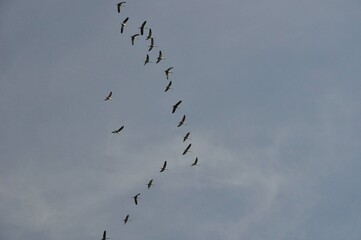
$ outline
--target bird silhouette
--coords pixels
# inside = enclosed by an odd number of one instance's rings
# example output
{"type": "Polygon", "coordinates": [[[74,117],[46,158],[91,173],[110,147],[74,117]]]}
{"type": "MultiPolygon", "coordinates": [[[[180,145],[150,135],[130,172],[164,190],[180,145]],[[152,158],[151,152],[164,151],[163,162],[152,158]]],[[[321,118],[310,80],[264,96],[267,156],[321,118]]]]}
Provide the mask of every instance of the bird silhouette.
{"type": "Polygon", "coordinates": [[[152,29],[150,28],[149,27],[148,35],[146,39],[146,40],[153,39],[152,33],[152,29]]]}
{"type": "Polygon", "coordinates": [[[120,1],[117,5],[118,14],[119,12],[120,14],[120,8],[124,6],[123,5],[127,2],[123,1],[121,3],[120,1]]]}
{"type": "Polygon", "coordinates": [[[191,144],[189,144],[183,152],[182,156],[183,155],[184,155],[189,152],[191,151],[189,150],[191,146],[191,144]]]}
{"type": "Polygon", "coordinates": [[[165,70],[166,78],[169,79],[169,74],[172,73],[174,73],[170,71],[174,68],[172,67],[171,67],[165,70]]]}
{"type": "Polygon", "coordinates": [[[140,34],[135,34],[131,36],[131,42],[133,46],[135,42],[135,41],[139,35],[140,34]]]}
{"type": "Polygon", "coordinates": [[[161,172],[165,172],[163,171],[168,170],[166,169],[167,163],[167,161],[165,161],[160,171],[161,172]]]}
{"type": "Polygon", "coordinates": [[[127,22],[129,19],[129,17],[126,18],[126,20],[125,18],[121,24],[121,33],[123,33],[125,27],[127,22]]]}
{"type": "Polygon", "coordinates": [[[158,47],[154,44],[154,38],[151,38],[151,43],[148,48],[148,51],[151,51],[154,47],[158,47]]]}
{"type": "Polygon", "coordinates": [[[183,124],[187,124],[185,123],[186,117],[184,114],[183,116],[180,122],[179,122],[177,127],[179,127],[183,125],[183,124]]]}
{"type": "Polygon", "coordinates": [[[189,132],[184,136],[183,141],[184,142],[189,139],[190,140],[192,139],[189,138],[190,132],[189,132]]]}
{"type": "Polygon", "coordinates": [[[170,81],[166,87],[165,92],[166,92],[170,89],[172,89],[171,84],[172,86],[172,81],[170,81]]]}
{"type": "Polygon", "coordinates": [[[139,26],[140,30],[140,34],[143,35],[144,33],[144,29],[146,29],[145,26],[147,21],[144,21],[141,26],[140,28],[139,26]]]}
{"type": "Polygon", "coordinates": [[[129,221],[131,221],[129,219],[129,215],[128,213],[123,221],[124,221],[124,225],[125,224],[129,221]]]}
{"type": "Polygon", "coordinates": [[[192,166],[199,166],[198,163],[198,158],[197,156],[195,160],[191,165],[192,166]]]}
{"type": "Polygon", "coordinates": [[[112,90],[104,100],[105,101],[111,101],[112,99],[112,90]]]}
{"type": "Polygon", "coordinates": [[[174,105],[172,109],[172,112],[173,114],[182,102],[182,100],[179,101],[174,105]]]}
{"type": "Polygon", "coordinates": [[[163,51],[159,51],[159,53],[156,63],[159,63],[160,61],[165,59],[164,57],[163,59],[162,52],[163,51]]]}
{"type": "Polygon", "coordinates": [[[106,237],[106,231],[104,231],[103,234],[103,236],[101,240],[103,240],[110,239],[106,237]]]}
{"type": "Polygon", "coordinates": [[[111,132],[113,133],[120,134],[120,133],[124,128],[124,126],[122,126],[118,129],[111,132]]]}
{"type": "Polygon", "coordinates": [[[138,198],[140,194],[139,192],[138,195],[137,193],[134,197],[133,195],[133,198],[136,206],[138,203],[138,198]]]}
{"type": "Polygon", "coordinates": [[[153,179],[152,179],[148,182],[147,186],[149,190],[150,188],[153,184],[153,179]]]}
{"type": "Polygon", "coordinates": [[[150,60],[149,56],[147,53],[146,58],[144,62],[144,66],[145,65],[148,63],[152,63],[150,60]]]}

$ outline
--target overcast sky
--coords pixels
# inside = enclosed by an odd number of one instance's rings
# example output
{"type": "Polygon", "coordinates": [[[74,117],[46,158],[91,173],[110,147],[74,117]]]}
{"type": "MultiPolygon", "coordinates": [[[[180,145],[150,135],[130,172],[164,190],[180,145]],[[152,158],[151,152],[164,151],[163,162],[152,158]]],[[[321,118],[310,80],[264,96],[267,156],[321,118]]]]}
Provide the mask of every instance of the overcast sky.
{"type": "Polygon", "coordinates": [[[361,159],[361,67],[361,2],[357,0],[223,0],[191,0],[181,1],[159,0],[129,0],[118,14],[114,0],[32,0],[0,0],[0,239],[25,240],[101,239],[104,229],[110,239],[140,239],[259,240],[267,239],[294,240],[359,240],[361,236],[361,159]],[[153,32],[156,48],[148,52],[149,42],[142,35],[132,47],[129,36],[139,32],[139,27],[144,20],[153,32]],[[120,22],[129,17],[124,33],[120,34],[120,22]],[[169,80],[165,79],[164,69],[174,66],[169,80]],[[184,113],[187,118],[187,125],[176,127],[184,113]],[[166,59],[155,65],[159,49],[166,59]],[[179,100],[183,101],[175,113],[171,113],[172,106],[179,100]],[[132,196],[141,192],[138,206],[134,205],[132,196]],[[192,142],[191,152],[182,156],[183,149],[192,142]],[[113,101],[103,101],[109,91],[113,91],[113,101]],[[169,171],[158,172],[166,159],[169,171]],[[163,92],[170,79],[173,83],[171,91],[163,92]],[[124,129],[120,135],[110,133],[123,125],[124,129]],[[143,66],[147,52],[153,62],[143,66]],[[154,178],[154,186],[148,191],[146,183],[154,178]],[[197,156],[200,167],[189,167],[197,156]],[[183,143],[183,136],[190,131],[191,139],[183,143]],[[128,213],[131,221],[124,225],[123,220],[128,213]]]}

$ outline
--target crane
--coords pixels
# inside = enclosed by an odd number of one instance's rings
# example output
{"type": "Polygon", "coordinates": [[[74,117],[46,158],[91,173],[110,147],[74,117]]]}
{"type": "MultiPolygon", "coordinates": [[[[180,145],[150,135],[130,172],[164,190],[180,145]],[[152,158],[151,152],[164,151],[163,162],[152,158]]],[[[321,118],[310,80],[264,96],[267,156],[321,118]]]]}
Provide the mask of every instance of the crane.
{"type": "Polygon", "coordinates": [[[184,135],[183,141],[184,143],[187,139],[191,140],[189,137],[190,133],[189,131],[185,136],[184,135]]]}
{"type": "Polygon", "coordinates": [[[149,56],[147,53],[146,58],[144,62],[144,66],[145,65],[148,63],[152,63],[150,60],[149,56]]]}
{"type": "Polygon", "coordinates": [[[105,101],[111,101],[112,99],[112,90],[104,100],[105,101]]]}
{"type": "Polygon", "coordinates": [[[153,179],[152,179],[148,182],[147,186],[149,190],[150,188],[153,184],[153,179]]]}
{"type": "Polygon", "coordinates": [[[139,26],[140,30],[140,34],[143,35],[144,33],[144,29],[146,29],[145,26],[147,21],[144,21],[141,26],[140,28],[139,26]]]}
{"type": "Polygon", "coordinates": [[[123,1],[121,3],[120,1],[117,5],[118,14],[119,12],[120,14],[120,8],[124,6],[123,5],[127,2],[123,1]]]}
{"type": "Polygon", "coordinates": [[[163,171],[168,170],[166,169],[167,163],[167,161],[165,161],[160,171],[161,172],[165,172],[163,171]]]}
{"type": "Polygon", "coordinates": [[[183,124],[187,124],[185,122],[186,119],[186,117],[184,114],[183,116],[177,127],[179,127],[183,125],[183,124]]]}
{"type": "Polygon", "coordinates": [[[169,74],[172,73],[174,73],[170,71],[174,68],[172,67],[171,67],[165,70],[166,78],[168,79],[169,78],[169,74]]]}
{"type": "Polygon", "coordinates": [[[151,43],[148,48],[148,51],[151,51],[154,47],[158,47],[154,44],[154,38],[151,38],[151,43]]]}
{"type": "Polygon", "coordinates": [[[120,134],[120,133],[124,128],[124,126],[122,126],[118,129],[111,132],[113,133],[120,134]]]}
{"type": "Polygon", "coordinates": [[[124,221],[124,224],[126,224],[129,220],[130,222],[129,218],[129,214],[127,214],[123,221],[124,221]]]}
{"type": "Polygon", "coordinates": [[[135,41],[139,35],[140,34],[135,34],[131,36],[131,42],[133,46],[135,42],[135,41]]]}
{"type": "Polygon", "coordinates": [[[182,156],[183,155],[184,155],[189,152],[191,151],[189,150],[191,146],[191,144],[189,144],[183,152],[182,156]]]}
{"type": "Polygon", "coordinates": [[[172,112],[173,114],[182,102],[182,100],[181,100],[179,101],[174,105],[173,104],[172,112]]]}
{"type": "Polygon", "coordinates": [[[192,166],[199,166],[198,163],[198,158],[197,156],[195,160],[191,165],[192,166]]]}
{"type": "Polygon", "coordinates": [[[146,39],[146,40],[153,39],[152,33],[152,29],[150,28],[149,27],[148,35],[146,39]]]}
{"type": "Polygon", "coordinates": [[[110,239],[106,237],[106,231],[104,231],[103,234],[103,236],[101,240],[103,240],[110,239]]]}
{"type": "Polygon", "coordinates": [[[171,84],[172,86],[172,81],[170,81],[166,87],[165,92],[166,92],[170,89],[172,89],[171,84]]]}
{"type": "Polygon", "coordinates": [[[156,63],[159,63],[160,61],[166,59],[162,57],[162,51],[159,51],[159,53],[156,63]]]}
{"type": "Polygon", "coordinates": [[[121,33],[123,33],[125,27],[127,22],[129,19],[129,17],[126,18],[126,20],[125,18],[121,24],[121,33]]]}
{"type": "Polygon", "coordinates": [[[136,206],[138,203],[138,198],[140,194],[139,192],[138,195],[137,193],[134,197],[133,195],[133,198],[136,206]]]}

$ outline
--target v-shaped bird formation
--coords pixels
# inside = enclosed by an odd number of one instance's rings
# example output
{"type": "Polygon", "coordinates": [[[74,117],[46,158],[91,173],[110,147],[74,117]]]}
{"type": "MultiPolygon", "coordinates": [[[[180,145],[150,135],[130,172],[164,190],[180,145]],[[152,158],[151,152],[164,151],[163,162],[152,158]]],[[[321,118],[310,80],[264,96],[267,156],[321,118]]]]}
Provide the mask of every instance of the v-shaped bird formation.
{"type": "MultiPolygon", "coordinates": [[[[148,46],[148,52],[152,51],[155,47],[156,48],[160,46],[155,45],[155,39],[151,28],[147,24],[146,20],[135,29],[139,30],[130,35],[130,42],[132,46],[139,44],[135,41],[143,37],[145,41],[150,42],[148,46]],[[148,33],[146,36],[145,31],[148,28],[148,33]]],[[[134,26],[131,19],[127,17],[120,22],[120,32],[122,36],[127,33],[131,31],[130,27],[134,26]]],[[[170,105],[171,109],[171,114],[175,114],[177,112],[181,109],[182,100],[178,100],[174,105],[170,105]]],[[[116,4],[116,9],[118,13],[122,14],[126,7],[126,3],[127,2],[123,1],[116,4]]],[[[172,71],[175,67],[171,66],[163,70],[164,75],[165,73],[165,77],[168,81],[171,77],[172,71]]],[[[133,201],[135,205],[141,205],[140,197],[141,193],[138,193],[133,196],[129,198],[134,200],[133,201]]],[[[167,61],[163,56],[163,52],[159,49],[158,57],[153,61],[157,64],[162,61],[167,61]]],[[[185,155],[191,152],[192,143],[188,143],[188,145],[180,153],[181,156],[185,155]]],[[[116,99],[116,92],[114,95],[112,90],[105,96],[104,101],[112,101],[115,96],[116,99]]],[[[156,66],[149,63],[153,63],[149,54],[145,52],[144,65],[150,64],[150,66],[156,66]]],[[[191,134],[188,130],[183,137],[180,137],[180,141],[185,142],[185,141],[189,142],[191,140],[190,135],[191,134]]],[[[186,116],[184,113],[182,117],[176,126],[179,127],[186,125],[186,116]]],[[[160,168],[159,172],[163,173],[167,170],[168,162],[164,161],[160,168]]],[[[145,184],[149,191],[154,185],[153,181],[153,177],[145,184]]],[[[123,223],[126,224],[131,220],[131,214],[127,213],[123,219],[123,223]]],[[[110,132],[112,133],[121,135],[121,132],[124,131],[124,126],[114,130],[110,132]]],[[[164,93],[169,94],[165,92],[167,92],[171,89],[173,89],[171,80],[165,87],[164,93]]],[[[198,162],[198,158],[197,156],[189,166],[199,166],[198,162]]],[[[106,235],[106,231],[104,230],[102,240],[108,239],[106,235]]]]}

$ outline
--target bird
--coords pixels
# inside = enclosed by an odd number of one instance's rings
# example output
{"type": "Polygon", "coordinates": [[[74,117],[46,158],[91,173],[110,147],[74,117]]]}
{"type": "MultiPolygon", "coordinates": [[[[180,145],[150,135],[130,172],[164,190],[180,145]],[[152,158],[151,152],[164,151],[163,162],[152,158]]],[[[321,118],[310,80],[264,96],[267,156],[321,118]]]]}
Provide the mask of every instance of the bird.
{"type": "Polygon", "coordinates": [[[133,46],[135,42],[135,39],[138,39],[136,38],[140,35],[139,34],[135,34],[131,36],[131,42],[133,46]]]}
{"type": "Polygon", "coordinates": [[[152,179],[148,182],[147,186],[149,190],[150,188],[153,184],[153,179],[152,179]]]}
{"type": "Polygon", "coordinates": [[[148,51],[151,51],[154,47],[158,47],[154,44],[154,38],[151,38],[151,43],[148,48],[148,51]]]}
{"type": "Polygon", "coordinates": [[[112,99],[112,90],[104,100],[105,101],[111,101],[112,99]]]}
{"type": "Polygon", "coordinates": [[[144,62],[144,66],[145,65],[148,63],[153,63],[149,60],[149,56],[148,53],[144,62]]]}
{"type": "Polygon", "coordinates": [[[124,126],[122,126],[118,129],[111,132],[114,133],[120,134],[120,133],[124,128],[124,126]]]}
{"type": "Polygon", "coordinates": [[[123,1],[121,3],[120,1],[117,5],[117,8],[119,14],[120,12],[120,8],[127,2],[123,1]]]}
{"type": "Polygon", "coordinates": [[[189,150],[191,146],[191,144],[189,144],[183,152],[182,156],[183,155],[184,155],[189,152],[191,151],[189,150]]]}
{"type": "Polygon", "coordinates": [[[198,163],[198,158],[197,156],[195,160],[191,165],[192,166],[199,166],[198,163]]]}
{"type": "Polygon", "coordinates": [[[172,112],[173,114],[182,102],[182,100],[179,101],[174,105],[172,109],[172,112]]]}
{"type": "Polygon", "coordinates": [[[170,81],[166,87],[165,92],[166,92],[170,89],[172,89],[171,84],[172,86],[172,81],[170,81]]]}
{"type": "Polygon", "coordinates": [[[172,67],[169,68],[165,70],[166,78],[168,79],[169,78],[169,74],[173,72],[170,71],[174,68],[172,67]]]}
{"type": "Polygon", "coordinates": [[[140,34],[143,35],[144,33],[144,29],[146,29],[145,26],[147,21],[144,21],[141,26],[140,28],[139,26],[140,30],[140,34]]]}
{"type": "Polygon", "coordinates": [[[127,22],[129,19],[129,17],[126,18],[126,20],[125,18],[121,24],[121,33],[123,33],[125,27],[127,22]]]}
{"type": "Polygon", "coordinates": [[[166,169],[167,161],[165,161],[162,168],[161,168],[160,172],[165,172],[163,171],[168,170],[166,169]]]}
{"type": "Polygon", "coordinates": [[[128,213],[123,221],[124,221],[124,225],[125,224],[129,221],[131,221],[129,219],[129,215],[128,213]]]}
{"type": "Polygon", "coordinates": [[[159,61],[166,59],[162,57],[162,51],[159,51],[159,55],[156,62],[157,63],[161,62],[159,61]]]}
{"type": "Polygon", "coordinates": [[[146,39],[146,40],[153,39],[152,33],[152,29],[150,27],[149,29],[148,35],[146,39]]]}
{"type": "Polygon", "coordinates": [[[138,198],[140,194],[139,192],[138,194],[137,194],[134,196],[133,197],[134,201],[137,206],[138,202],[138,198]]]}
{"type": "Polygon", "coordinates": [[[183,125],[183,124],[187,124],[185,122],[186,119],[186,117],[184,114],[183,116],[177,127],[179,127],[183,125]]]}
{"type": "Polygon", "coordinates": [[[183,141],[184,143],[188,138],[190,141],[189,134],[190,136],[190,132],[189,132],[184,136],[183,141]]]}
{"type": "Polygon", "coordinates": [[[104,231],[103,234],[103,236],[101,240],[103,240],[110,239],[106,237],[106,231],[104,231]]]}

